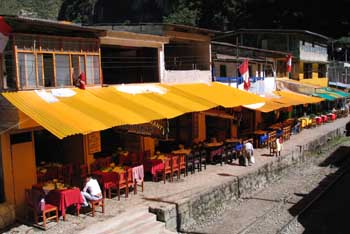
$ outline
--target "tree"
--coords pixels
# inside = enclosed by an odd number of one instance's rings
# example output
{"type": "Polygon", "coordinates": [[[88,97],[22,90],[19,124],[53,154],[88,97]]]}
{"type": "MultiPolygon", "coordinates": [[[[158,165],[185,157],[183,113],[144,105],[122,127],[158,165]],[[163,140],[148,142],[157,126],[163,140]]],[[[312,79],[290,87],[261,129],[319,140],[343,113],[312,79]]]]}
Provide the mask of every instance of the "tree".
{"type": "Polygon", "coordinates": [[[166,16],[163,17],[164,24],[165,23],[179,24],[186,25],[195,26],[197,25],[199,21],[201,1],[200,1],[199,1],[177,0],[179,1],[173,1],[173,4],[171,9],[171,13],[166,16]]]}

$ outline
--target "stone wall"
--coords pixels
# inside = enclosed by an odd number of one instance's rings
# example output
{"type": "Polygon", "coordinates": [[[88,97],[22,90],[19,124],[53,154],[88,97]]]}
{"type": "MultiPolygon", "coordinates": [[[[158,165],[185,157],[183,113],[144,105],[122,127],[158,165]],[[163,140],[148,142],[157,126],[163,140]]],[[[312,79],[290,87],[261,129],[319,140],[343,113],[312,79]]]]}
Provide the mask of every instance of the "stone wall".
{"type": "Polygon", "coordinates": [[[15,212],[14,205],[12,205],[8,203],[1,203],[0,206],[0,233],[1,231],[1,230],[7,227],[15,222],[15,212]]]}
{"type": "Polygon", "coordinates": [[[343,127],[334,130],[308,143],[297,148],[288,154],[283,156],[264,165],[255,171],[238,177],[234,176],[229,182],[222,184],[193,196],[188,199],[181,200],[176,203],[162,203],[156,207],[150,207],[150,212],[155,213],[158,220],[166,223],[166,228],[173,231],[182,231],[194,225],[201,223],[207,215],[220,212],[225,204],[236,200],[241,197],[244,197],[275,181],[292,169],[297,168],[300,164],[313,159],[312,154],[306,154],[305,151],[321,151],[321,146],[326,146],[328,142],[337,137],[344,135],[345,128],[343,127]]]}

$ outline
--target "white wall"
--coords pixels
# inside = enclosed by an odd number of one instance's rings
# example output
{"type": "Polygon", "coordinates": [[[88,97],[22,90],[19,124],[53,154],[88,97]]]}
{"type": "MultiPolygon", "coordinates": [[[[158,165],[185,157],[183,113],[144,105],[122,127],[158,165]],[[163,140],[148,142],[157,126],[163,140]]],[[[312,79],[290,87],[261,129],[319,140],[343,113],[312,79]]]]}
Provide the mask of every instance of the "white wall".
{"type": "MultiPolygon", "coordinates": [[[[271,93],[276,90],[275,79],[274,77],[265,77],[264,80],[260,80],[253,83],[254,82],[251,82],[251,86],[249,90],[248,91],[255,94],[260,95],[271,93]]],[[[240,90],[244,90],[244,86],[243,83],[238,86],[238,87],[240,90]]],[[[237,83],[231,83],[230,86],[236,88],[237,88],[237,83]]],[[[222,83],[227,85],[229,84],[227,83],[222,83]]]]}
{"type": "Polygon", "coordinates": [[[299,42],[300,48],[300,60],[313,61],[322,61],[326,62],[328,59],[328,57],[327,48],[315,44],[313,47],[312,44],[308,42],[304,42],[304,46],[302,41],[299,42]]]}
{"type": "Polygon", "coordinates": [[[206,71],[194,70],[178,71],[172,70],[174,71],[170,71],[164,70],[163,80],[161,80],[161,83],[190,83],[207,82],[211,82],[212,78],[211,77],[211,72],[210,70],[206,71]]]}

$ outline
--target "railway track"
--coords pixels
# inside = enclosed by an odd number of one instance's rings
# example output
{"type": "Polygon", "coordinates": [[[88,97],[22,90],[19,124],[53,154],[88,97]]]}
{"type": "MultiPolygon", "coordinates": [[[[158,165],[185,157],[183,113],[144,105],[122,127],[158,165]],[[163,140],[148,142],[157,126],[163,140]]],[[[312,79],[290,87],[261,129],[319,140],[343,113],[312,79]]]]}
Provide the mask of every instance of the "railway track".
{"type": "Polygon", "coordinates": [[[298,227],[299,223],[298,220],[301,215],[308,211],[308,209],[320,199],[338,183],[346,173],[350,172],[350,161],[345,157],[340,157],[340,159],[336,160],[335,164],[342,165],[337,171],[326,176],[318,186],[307,196],[300,199],[301,194],[289,194],[285,195],[268,210],[263,214],[258,217],[236,233],[241,234],[268,233],[284,234],[295,233],[293,229],[303,227],[298,227]]]}
{"type": "Polygon", "coordinates": [[[350,164],[349,160],[346,164],[335,173],[331,181],[324,186],[317,195],[312,198],[297,214],[296,216],[295,216],[284,225],[275,233],[278,234],[282,234],[291,233],[294,228],[298,225],[298,221],[299,217],[309,211],[310,208],[318,201],[322,198],[335,187],[340,180],[348,173],[350,172],[350,164]]]}

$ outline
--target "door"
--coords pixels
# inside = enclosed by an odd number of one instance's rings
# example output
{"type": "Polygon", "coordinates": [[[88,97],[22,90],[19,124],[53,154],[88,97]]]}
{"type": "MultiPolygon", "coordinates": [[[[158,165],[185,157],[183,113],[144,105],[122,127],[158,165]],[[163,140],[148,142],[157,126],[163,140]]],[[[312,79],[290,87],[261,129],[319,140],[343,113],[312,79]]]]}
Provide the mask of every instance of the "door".
{"type": "Polygon", "coordinates": [[[36,167],[35,160],[34,145],[32,139],[32,132],[27,132],[23,133],[11,135],[11,147],[12,165],[14,188],[14,193],[16,209],[16,217],[24,217],[25,205],[25,188],[31,188],[32,185],[36,183],[36,167]]]}

